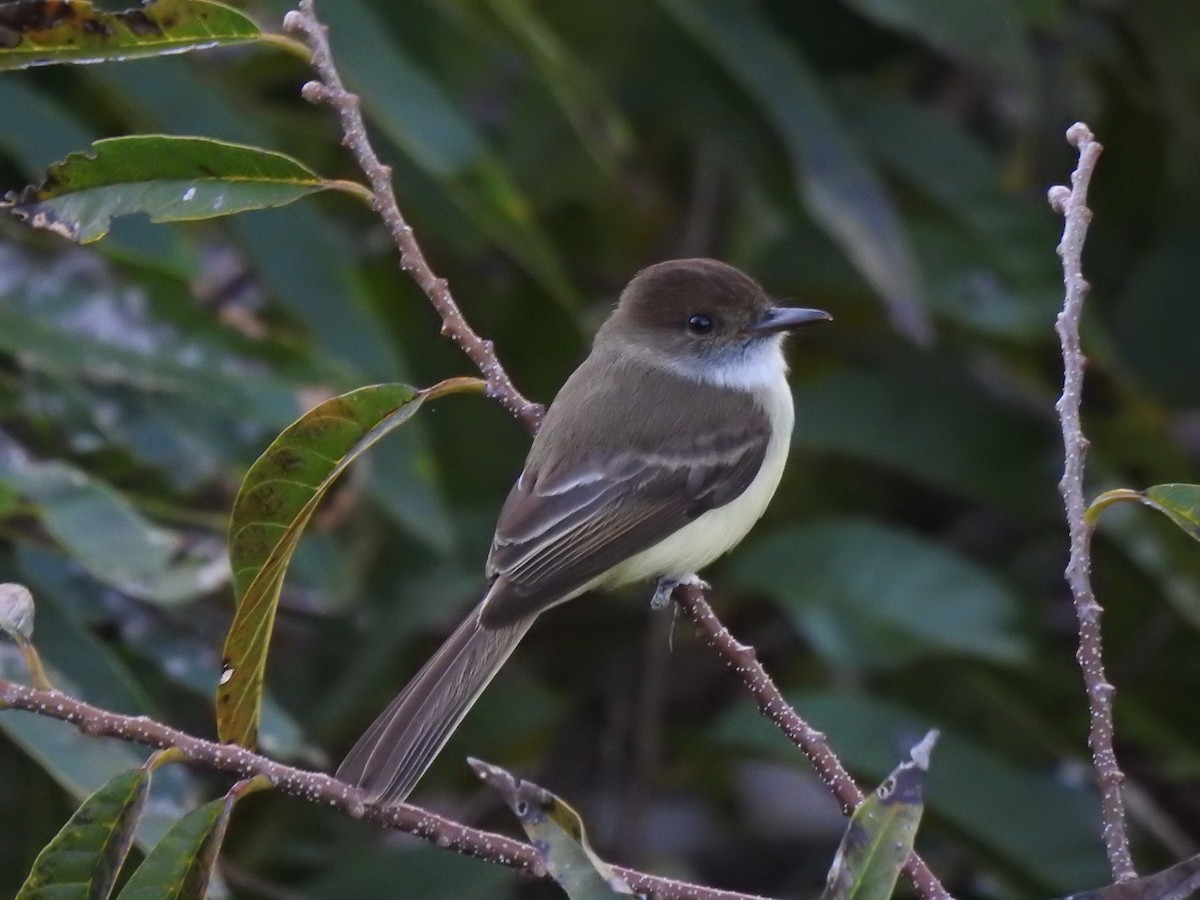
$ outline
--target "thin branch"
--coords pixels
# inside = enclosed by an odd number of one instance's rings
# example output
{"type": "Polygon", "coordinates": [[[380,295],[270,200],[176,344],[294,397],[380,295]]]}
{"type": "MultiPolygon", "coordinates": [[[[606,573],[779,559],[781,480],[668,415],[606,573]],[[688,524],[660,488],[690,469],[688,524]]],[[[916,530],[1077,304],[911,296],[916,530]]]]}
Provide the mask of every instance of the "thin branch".
{"type": "MultiPolygon", "coordinates": [[[[421,808],[404,804],[381,807],[364,803],[359,789],[331,776],[288,766],[240,747],[197,738],[143,716],[131,717],[98,708],[55,690],[44,690],[0,679],[0,708],[26,711],[73,724],[81,732],[159,748],[175,748],[180,761],[247,777],[262,775],[278,790],[310,802],[334,808],[349,816],[420,837],[448,850],[505,865],[534,877],[547,877],[533,846],[495,833],[471,828],[421,808]]],[[[659,877],[614,866],[635,891],[650,893],[659,900],[765,900],[760,896],[720,890],[659,877]]]]}
{"type": "MultiPolygon", "coordinates": [[[[807,723],[786,700],[758,659],[755,649],[738,641],[718,619],[705,598],[703,588],[694,584],[680,584],[672,594],[674,601],[688,613],[705,640],[737,675],[757,701],[761,712],[808,758],[818,775],[840,802],[845,813],[850,814],[863,801],[864,796],[829,745],[824,734],[807,723]]],[[[924,861],[914,851],[903,870],[919,895],[926,900],[948,900],[949,894],[924,861]]]]}
{"type": "Polygon", "coordinates": [[[301,95],[312,103],[328,103],[338,115],[344,135],[343,142],[352,153],[368,180],[374,199],[374,207],[388,228],[400,253],[400,267],[412,277],[426,295],[442,320],[442,333],[450,337],[477,367],[488,383],[489,394],[532,431],[536,431],[543,414],[543,407],[526,399],[512,383],[495,352],[493,343],[480,337],[467,322],[452,295],[446,280],[437,276],[428,264],[410,226],[399,209],[392,184],[392,169],[380,161],[370,142],[360,107],[360,98],[345,87],[334,63],[328,39],[328,30],[316,17],[313,0],[301,0],[299,8],[285,15],[284,28],[302,36],[312,55],[311,63],[320,80],[306,83],[301,95]]]}
{"type": "MultiPolygon", "coordinates": [[[[0,709],[18,709],[72,723],[83,732],[178,751],[184,761],[245,776],[264,775],[282,792],[338,809],[347,815],[433,841],[440,847],[509,866],[534,876],[546,877],[533,847],[498,834],[477,830],[408,804],[381,807],[364,804],[359,789],[327,775],[286,766],[240,747],[206,741],[144,717],[130,717],[100,709],[53,690],[45,690],[0,680],[0,709]]],[[[369,181],[374,207],[387,226],[400,253],[400,265],[418,284],[442,319],[442,330],[475,364],[488,383],[488,393],[533,433],[539,428],[545,409],[525,398],[510,381],[490,341],[480,337],[466,321],[445,280],[434,274],[397,203],[391,182],[392,170],[380,161],[369,141],[358,96],[346,89],[333,61],[326,28],[316,18],[313,0],[300,0],[299,9],[286,14],[284,28],[302,35],[312,55],[311,62],[320,80],[307,83],[301,93],[310,103],[327,103],[338,113],[346,144],[369,181]]],[[[821,733],[809,726],[784,699],[757,659],[754,649],[738,642],[720,622],[697,586],[680,586],[673,597],[687,611],[714,650],[740,675],[762,710],[809,759],[849,814],[864,798],[821,733]]],[[[759,900],[764,898],[665,879],[632,870],[614,867],[633,889],[662,900],[759,900]]],[[[904,870],[923,900],[948,900],[949,894],[915,852],[904,870]]]]}
{"type": "Polygon", "coordinates": [[[1059,184],[1048,191],[1049,204],[1066,219],[1061,243],[1058,248],[1064,270],[1065,302],[1056,324],[1064,363],[1064,388],[1056,407],[1061,423],[1065,452],[1064,474],[1059,486],[1063,496],[1070,541],[1070,552],[1065,574],[1073,596],[1079,627],[1079,644],[1077,655],[1089,703],[1090,725],[1088,743],[1092,752],[1101,798],[1104,842],[1114,878],[1118,882],[1136,878],[1126,830],[1122,787],[1125,777],[1118,765],[1114,749],[1113,698],[1115,689],[1106,679],[1102,656],[1101,614],[1090,580],[1090,544],[1092,529],[1088,523],[1083,481],[1088,442],[1082,431],[1080,412],[1086,360],[1080,344],[1080,318],[1089,285],[1082,273],[1082,251],[1092,214],[1087,205],[1088,186],[1102,148],[1084,123],[1076,123],[1066,132],[1067,140],[1079,150],[1079,161],[1071,177],[1071,188],[1059,184]]]}
{"type": "MultiPolygon", "coordinates": [[[[412,274],[443,319],[443,330],[465,351],[488,381],[489,393],[533,432],[538,430],[544,410],[524,398],[509,381],[490,342],[482,340],[465,322],[444,280],[436,277],[427,265],[411,230],[398,209],[392,187],[390,168],[380,162],[368,140],[357,96],[346,90],[333,62],[326,28],[316,18],[313,0],[301,0],[298,10],[285,17],[284,27],[301,34],[312,51],[313,65],[321,80],[305,85],[303,93],[308,101],[329,103],[339,114],[345,136],[344,143],[351,149],[369,181],[376,198],[376,209],[386,222],[401,253],[401,267],[412,274]]],[[[847,812],[853,811],[863,796],[823,737],[804,722],[783,698],[754,656],[754,651],[736,641],[718,620],[698,588],[680,588],[675,598],[690,613],[720,655],[739,672],[764,711],[811,760],[822,778],[829,785],[847,812]]],[[[924,900],[939,900],[950,896],[925,864],[915,853],[904,870],[924,900]]],[[[641,885],[630,881],[636,891],[641,885]]]]}

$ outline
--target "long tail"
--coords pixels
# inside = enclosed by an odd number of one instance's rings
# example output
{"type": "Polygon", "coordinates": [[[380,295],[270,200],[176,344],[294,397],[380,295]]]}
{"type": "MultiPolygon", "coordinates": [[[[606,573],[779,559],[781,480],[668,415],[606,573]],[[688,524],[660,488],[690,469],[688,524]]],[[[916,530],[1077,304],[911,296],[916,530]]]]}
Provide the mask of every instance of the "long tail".
{"type": "Polygon", "coordinates": [[[367,794],[370,803],[397,804],[405,799],[532,624],[533,615],[496,629],[486,629],[479,624],[479,608],[475,609],[361,737],[337,769],[338,779],[359,785],[367,794]]]}

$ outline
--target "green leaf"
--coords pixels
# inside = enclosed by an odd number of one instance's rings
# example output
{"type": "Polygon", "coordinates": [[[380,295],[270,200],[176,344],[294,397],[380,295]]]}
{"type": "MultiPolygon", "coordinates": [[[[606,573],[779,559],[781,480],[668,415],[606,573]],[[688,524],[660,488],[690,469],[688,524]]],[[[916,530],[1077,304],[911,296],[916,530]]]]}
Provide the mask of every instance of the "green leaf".
{"type": "Polygon", "coordinates": [[[864,16],[888,27],[912,34],[966,66],[981,69],[991,74],[1008,78],[1024,89],[1030,87],[1033,71],[1033,61],[1019,3],[1008,0],[975,0],[967,5],[957,0],[847,0],[847,4],[864,16]]]}
{"type": "MultiPolygon", "coordinates": [[[[1066,891],[1079,885],[1101,883],[1109,870],[1098,838],[1099,806],[1092,788],[1077,783],[1073,785],[1051,772],[1019,768],[992,749],[945,727],[938,742],[937,763],[928,774],[924,794],[925,808],[950,827],[1043,887],[1042,894],[1066,891]]],[[[828,735],[831,744],[848,768],[869,778],[882,781],[894,764],[894,748],[929,728],[929,718],[853,691],[828,691],[787,697],[808,722],[828,735]]],[[[797,749],[753,708],[741,707],[721,721],[718,734],[729,745],[752,748],[795,766],[797,749]]]]}
{"type": "Polygon", "coordinates": [[[226,580],[225,562],[217,546],[188,548],[180,535],[150,523],[111,487],[62,462],[32,460],[21,446],[0,434],[0,480],[28,500],[45,528],[72,558],[96,578],[136,597],[173,605],[216,589],[226,580]]]}
{"type": "Polygon", "coordinates": [[[1187,534],[1194,539],[1200,540],[1200,485],[1175,483],[1158,485],[1146,489],[1143,493],[1146,504],[1167,516],[1187,534]]]}
{"type": "Polygon", "coordinates": [[[252,466],[244,478],[232,510],[230,525],[230,554],[237,608],[225,643],[220,684],[217,693],[217,722],[220,739],[248,746],[254,742],[260,718],[262,692],[268,648],[283,579],[305,526],[331,484],[352,462],[387,433],[407,421],[425,401],[444,394],[482,389],[483,381],[459,377],[422,391],[400,384],[375,385],[352,391],[318,405],[287,428],[252,466]]]}
{"type": "Polygon", "coordinates": [[[61,63],[94,63],[130,59],[254,41],[263,37],[257,24],[241,12],[211,0],[149,0],[138,7],[121,12],[110,13],[99,10],[86,0],[53,3],[46,0],[20,0],[0,4],[0,71],[61,63]]]}
{"type": "Polygon", "coordinates": [[[238,783],[222,798],[210,802],[190,812],[176,823],[153,848],[119,894],[119,900],[189,900],[205,897],[234,803],[247,792],[265,786],[255,779],[238,783]]]}
{"type": "MultiPolygon", "coordinates": [[[[85,734],[74,725],[31,713],[7,710],[0,717],[0,732],[38,764],[69,795],[80,802],[118,775],[143,765],[148,756],[143,748],[117,741],[98,740],[95,736],[85,734]]],[[[192,786],[187,771],[180,766],[162,770],[154,780],[152,800],[145,808],[137,825],[136,843],[145,852],[167,831],[169,824],[194,804],[192,786]]],[[[24,674],[15,654],[6,654],[0,645],[0,679],[20,681],[24,674]]],[[[50,668],[51,681],[63,692],[76,697],[89,695],[57,670],[50,668]]]]}
{"type": "Polygon", "coordinates": [[[931,730],[910,752],[910,758],[894,769],[881,785],[857,807],[845,832],[827,879],[827,885],[821,896],[822,900],[890,900],[902,868],[912,851],[916,833],[923,811],[922,792],[924,776],[929,767],[929,756],[938,733],[931,730]]]}
{"type": "Polygon", "coordinates": [[[137,822],[148,795],[152,763],[116,776],[85,800],[55,837],[40,852],[28,877],[17,896],[17,900],[106,900],[114,887],[122,865],[133,842],[137,822]]]}
{"type": "Polygon", "coordinates": [[[90,153],[75,153],[50,167],[43,184],[7,194],[3,206],[32,226],[46,229],[83,244],[105,236],[114,217],[144,212],[155,222],[200,220],[284,205],[319,190],[338,189],[366,197],[365,189],[352,183],[323,179],[305,165],[285,155],[260,148],[197,137],[161,135],[135,135],[94,141],[90,153]]]}
{"type": "Polygon", "coordinates": [[[468,763],[479,777],[499,794],[517,817],[550,874],[572,900],[601,900],[612,897],[633,895],[632,889],[609,865],[599,858],[588,842],[583,822],[575,810],[555,795],[531,782],[518,779],[503,769],[469,757],[468,763]]]}
{"type": "Polygon", "coordinates": [[[763,591],[776,599],[821,654],[835,663],[862,668],[890,667],[932,653],[956,653],[999,662],[1014,662],[1024,655],[1024,646],[1012,630],[1016,602],[1010,591],[987,571],[930,540],[870,521],[845,518],[779,532],[756,540],[739,554],[731,576],[739,585],[763,591]]]}
{"type": "MultiPolygon", "coordinates": [[[[348,380],[335,382],[344,390],[358,384],[404,379],[394,368],[396,350],[378,310],[365,304],[354,276],[356,255],[352,235],[333,225],[318,204],[302,203],[230,218],[230,229],[257,281],[302,320],[317,343],[349,366],[348,380]]],[[[86,73],[106,94],[135,97],[142,130],[182,134],[202,134],[242,144],[269,146],[277,137],[255,105],[238,102],[212,76],[215,72],[184,65],[172,59],[152,59],[121,66],[95,67],[86,73]]],[[[162,234],[169,229],[148,227],[150,234],[162,234]]],[[[277,11],[280,18],[289,8],[285,5],[277,11]]]]}
{"type": "Polygon", "coordinates": [[[930,339],[933,329],[921,301],[919,279],[903,226],[886,191],[843,126],[818,77],[798,53],[773,30],[758,5],[739,0],[660,0],[663,6],[725,67],[773,124],[788,152],[798,193],[812,214],[885,301],[896,329],[921,343],[930,339]]]}

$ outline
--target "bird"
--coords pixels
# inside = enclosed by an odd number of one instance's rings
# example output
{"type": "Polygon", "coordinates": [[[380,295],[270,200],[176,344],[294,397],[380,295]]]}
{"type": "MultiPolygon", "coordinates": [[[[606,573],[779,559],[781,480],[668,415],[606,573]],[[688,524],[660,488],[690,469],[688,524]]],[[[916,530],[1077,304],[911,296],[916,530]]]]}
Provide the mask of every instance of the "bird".
{"type": "Polygon", "coordinates": [[[710,258],[666,260],[639,271],[622,291],[615,308],[597,331],[590,353],[567,380],[548,409],[520,473],[500,511],[486,567],[488,586],[481,601],[354,745],[336,772],[338,779],[359,786],[367,803],[386,806],[403,802],[469,710],[541,613],[590,591],[657,579],[656,599],[663,603],[675,585],[699,581],[696,573],[739,543],[767,508],[784,472],[795,417],[782,344],[789,331],[832,318],[825,311],[777,305],[754,279],[733,266],[710,258]]]}

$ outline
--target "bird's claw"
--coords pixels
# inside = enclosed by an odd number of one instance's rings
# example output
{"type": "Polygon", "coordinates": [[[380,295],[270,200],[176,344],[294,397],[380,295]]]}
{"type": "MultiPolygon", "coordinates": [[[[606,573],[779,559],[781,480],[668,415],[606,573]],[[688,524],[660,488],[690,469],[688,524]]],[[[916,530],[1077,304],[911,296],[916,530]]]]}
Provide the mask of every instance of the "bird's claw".
{"type": "Polygon", "coordinates": [[[682,585],[695,586],[707,590],[710,585],[694,574],[688,574],[681,576],[663,577],[658,580],[651,602],[651,608],[656,610],[666,608],[671,602],[671,598],[675,589],[682,585]]]}

